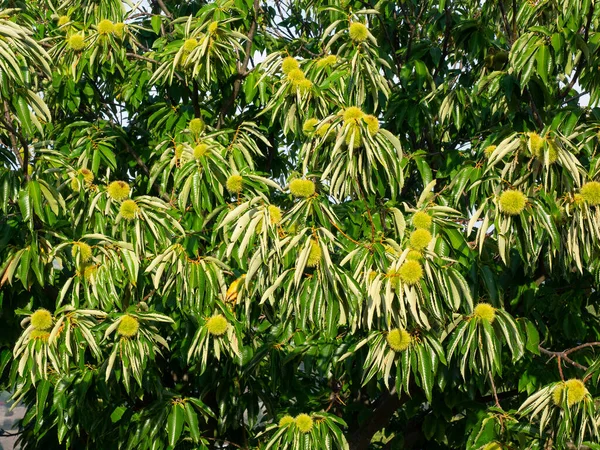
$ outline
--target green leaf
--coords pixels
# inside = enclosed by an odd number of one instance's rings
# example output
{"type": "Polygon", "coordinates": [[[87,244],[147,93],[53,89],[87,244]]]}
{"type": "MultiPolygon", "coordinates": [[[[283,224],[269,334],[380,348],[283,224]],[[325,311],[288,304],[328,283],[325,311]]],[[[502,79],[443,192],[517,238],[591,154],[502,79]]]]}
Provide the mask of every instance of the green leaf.
{"type": "Polygon", "coordinates": [[[548,79],[552,69],[552,60],[549,47],[546,45],[542,45],[538,50],[536,55],[537,65],[537,70],[538,74],[542,79],[546,83],[548,83],[548,79]]]}
{"type": "Polygon", "coordinates": [[[117,406],[119,407],[115,408],[110,417],[112,422],[114,423],[119,421],[124,413],[124,412],[128,409],[123,406],[117,406]]]}
{"type": "Polygon", "coordinates": [[[38,385],[36,391],[36,420],[35,431],[39,430],[43,423],[44,419],[44,411],[47,397],[51,386],[52,386],[49,380],[42,380],[38,385]]]}
{"type": "Polygon", "coordinates": [[[421,378],[422,388],[424,391],[427,399],[430,403],[432,400],[432,391],[434,380],[433,365],[433,361],[436,357],[434,353],[430,349],[424,345],[417,345],[418,353],[418,358],[419,374],[421,378]]]}
{"type": "Polygon", "coordinates": [[[192,406],[189,402],[186,402],[185,406],[186,420],[192,439],[195,443],[199,442],[200,438],[200,433],[198,419],[197,415],[192,406]]]}
{"type": "Polygon", "coordinates": [[[170,413],[167,420],[167,427],[168,439],[169,445],[174,447],[178,441],[180,437],[183,428],[185,417],[184,407],[180,403],[176,403],[172,405],[170,413]]]}
{"type": "Polygon", "coordinates": [[[526,333],[527,337],[526,348],[531,352],[537,355],[540,355],[539,347],[540,337],[538,332],[536,328],[532,322],[526,319],[526,333]]]}

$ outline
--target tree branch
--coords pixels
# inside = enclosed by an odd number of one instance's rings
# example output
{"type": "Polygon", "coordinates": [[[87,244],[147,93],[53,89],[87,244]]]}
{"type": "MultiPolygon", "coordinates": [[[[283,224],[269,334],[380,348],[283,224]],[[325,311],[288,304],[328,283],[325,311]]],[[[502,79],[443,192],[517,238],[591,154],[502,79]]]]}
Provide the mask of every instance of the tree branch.
{"type": "MultiPolygon", "coordinates": [[[[574,74],[571,80],[564,90],[558,94],[558,98],[561,99],[567,96],[576,83],[578,78],[582,71],[585,64],[584,62],[585,60],[583,52],[581,52],[579,61],[574,74]]],[[[594,10],[594,2],[592,1],[590,5],[587,17],[587,21],[584,30],[584,40],[587,46],[588,39],[594,10]]]]}
{"type": "Polygon", "coordinates": [[[199,88],[197,81],[194,79],[193,81],[191,93],[191,97],[194,111],[194,116],[197,118],[201,118],[201,110],[200,110],[198,94],[199,88]]]}
{"type": "Polygon", "coordinates": [[[247,40],[245,46],[245,54],[242,64],[238,63],[238,73],[233,84],[233,90],[230,97],[223,105],[220,112],[217,125],[217,129],[220,129],[223,125],[225,116],[229,110],[234,104],[240,90],[242,80],[248,75],[248,65],[250,60],[252,47],[254,38],[257,28],[257,21],[260,7],[259,0],[254,0],[253,6],[254,16],[247,35],[247,40]]]}
{"type": "Polygon", "coordinates": [[[529,104],[532,110],[532,114],[535,120],[537,125],[540,129],[544,127],[544,123],[539,112],[532,96],[529,90],[527,90],[527,92],[529,99],[529,104]]]}
{"type": "Polygon", "coordinates": [[[451,19],[450,10],[448,4],[446,4],[445,13],[446,22],[445,25],[445,33],[442,52],[442,55],[433,75],[433,79],[438,75],[441,70],[445,60],[447,56],[448,48],[451,35],[451,19]]]}
{"type": "Polygon", "coordinates": [[[155,0],[159,7],[168,18],[172,20],[173,16],[168,9],[164,3],[163,0],[155,0]]]}
{"type": "Polygon", "coordinates": [[[551,356],[551,359],[555,357],[559,358],[572,365],[582,370],[587,371],[587,367],[580,364],[570,358],[569,357],[567,351],[562,351],[558,352],[552,351],[545,349],[539,345],[538,348],[541,353],[551,356]]]}
{"type": "Polygon", "coordinates": [[[364,424],[361,425],[353,434],[349,436],[348,442],[351,450],[366,450],[375,434],[382,428],[386,426],[395,413],[408,399],[405,393],[400,397],[395,393],[385,392],[380,398],[371,414],[364,424]]]}
{"type": "Polygon", "coordinates": [[[491,371],[488,372],[491,384],[493,396],[495,401],[495,405],[499,408],[502,408],[500,404],[496,388],[493,376],[491,371]]]}
{"type": "Polygon", "coordinates": [[[499,0],[498,4],[501,12],[505,30],[506,35],[508,39],[509,44],[513,45],[512,44],[513,41],[512,36],[511,30],[507,17],[506,10],[503,3],[503,0],[499,0]]]}
{"type": "Polygon", "coordinates": [[[139,55],[135,53],[129,53],[130,52],[126,53],[126,57],[138,59],[155,64],[159,64],[159,61],[146,57],[142,55],[139,55]]]}
{"type": "Polygon", "coordinates": [[[25,180],[29,182],[30,176],[28,171],[29,153],[29,145],[21,133],[19,133],[13,125],[7,100],[3,101],[4,113],[4,120],[0,119],[1,123],[5,126],[9,133],[9,137],[11,141],[12,150],[21,166],[25,180]],[[20,154],[17,143],[17,139],[23,148],[23,156],[20,154]]]}

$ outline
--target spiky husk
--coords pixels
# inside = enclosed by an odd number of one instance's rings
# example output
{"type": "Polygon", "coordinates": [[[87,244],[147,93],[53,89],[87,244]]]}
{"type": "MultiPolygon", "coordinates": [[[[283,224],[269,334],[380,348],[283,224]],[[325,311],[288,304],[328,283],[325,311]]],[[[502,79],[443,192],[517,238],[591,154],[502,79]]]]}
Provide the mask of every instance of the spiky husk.
{"type": "Polygon", "coordinates": [[[294,84],[296,86],[298,90],[299,89],[301,93],[303,93],[307,92],[312,89],[313,85],[313,84],[310,80],[306,79],[301,79],[303,80],[295,81],[294,84]]]}
{"type": "Polygon", "coordinates": [[[228,321],[223,315],[219,314],[213,316],[207,320],[206,325],[207,329],[209,333],[215,336],[222,336],[227,331],[228,325],[228,321]]]}
{"type": "Polygon", "coordinates": [[[315,118],[310,118],[304,122],[302,130],[303,130],[304,134],[305,134],[309,136],[313,134],[316,130],[316,126],[319,122],[319,120],[315,118]]]}
{"type": "Polygon", "coordinates": [[[565,387],[567,390],[567,403],[569,407],[581,402],[584,399],[588,392],[582,380],[576,379],[571,379],[565,382],[565,387]]]}
{"type": "Polygon", "coordinates": [[[112,34],[114,30],[114,26],[113,22],[107,19],[104,19],[98,23],[97,28],[99,34],[103,35],[112,34]]]}
{"type": "Polygon", "coordinates": [[[378,118],[372,115],[365,115],[363,119],[367,126],[368,131],[371,136],[376,135],[379,130],[380,129],[378,118]]]}
{"type": "Polygon", "coordinates": [[[299,65],[298,61],[294,58],[290,56],[287,57],[282,60],[282,71],[284,74],[288,74],[292,71],[294,70],[298,70],[300,66],[299,65]]]}
{"type": "Polygon", "coordinates": [[[352,141],[353,148],[357,148],[362,146],[362,141],[361,130],[357,124],[350,123],[348,126],[348,129],[345,140],[345,143],[349,146],[352,141]]]}
{"type": "Polygon", "coordinates": [[[41,308],[35,311],[31,316],[31,325],[37,330],[46,330],[52,327],[53,321],[52,315],[47,309],[41,308]]]}
{"type": "Polygon", "coordinates": [[[210,23],[208,27],[208,32],[210,35],[214,35],[217,31],[219,24],[217,21],[214,21],[210,23]]]}
{"type": "Polygon", "coordinates": [[[352,40],[357,43],[365,41],[368,37],[368,31],[367,27],[363,24],[359,22],[355,22],[350,25],[349,30],[349,35],[352,40]]]}
{"type": "Polygon", "coordinates": [[[412,285],[416,284],[422,279],[423,275],[423,270],[421,264],[417,261],[412,260],[408,260],[401,266],[397,273],[400,278],[405,284],[412,285]]]}
{"type": "Polygon", "coordinates": [[[193,51],[198,45],[198,41],[194,38],[189,38],[184,41],[183,46],[183,51],[187,53],[189,53],[193,51]]]}
{"type": "Polygon", "coordinates": [[[50,332],[43,330],[39,330],[35,329],[30,332],[29,337],[30,340],[38,340],[46,342],[48,341],[50,334],[50,332]]]}
{"type": "Polygon", "coordinates": [[[354,124],[358,123],[358,120],[363,118],[365,115],[363,111],[360,108],[356,107],[349,107],[343,111],[343,118],[344,122],[348,123],[352,123],[354,124]]]}
{"type": "Polygon", "coordinates": [[[125,24],[121,22],[117,22],[119,23],[115,23],[114,26],[113,33],[116,37],[121,38],[123,37],[125,29],[125,24]]]}
{"type": "Polygon", "coordinates": [[[120,213],[123,218],[127,220],[134,220],[140,208],[134,200],[125,200],[120,207],[120,213]]]}
{"type": "Polygon", "coordinates": [[[555,404],[560,406],[562,403],[562,398],[564,390],[564,382],[562,382],[553,389],[552,395],[553,401],[555,404]]]}
{"type": "Polygon", "coordinates": [[[422,229],[429,230],[432,224],[432,217],[424,211],[419,211],[413,215],[412,222],[413,226],[418,229],[422,229]]]}
{"type": "Polygon", "coordinates": [[[280,222],[282,218],[282,214],[280,208],[274,205],[269,205],[268,208],[270,219],[271,224],[277,224],[280,222]]]}
{"type": "Polygon", "coordinates": [[[279,428],[284,427],[294,423],[295,421],[293,417],[289,415],[286,415],[282,417],[279,422],[279,428]]]}
{"type": "Polygon", "coordinates": [[[121,319],[117,328],[117,332],[122,336],[128,338],[135,336],[138,332],[139,328],[139,324],[138,320],[134,317],[128,315],[124,315],[121,319]]]}
{"type": "Polygon", "coordinates": [[[79,170],[79,174],[81,174],[83,178],[86,185],[89,186],[93,183],[94,179],[94,174],[89,169],[83,168],[79,170]]]}
{"type": "Polygon", "coordinates": [[[312,239],[310,245],[310,249],[308,258],[306,263],[307,267],[316,267],[320,263],[322,256],[322,250],[320,246],[316,240],[312,239]]]}
{"type": "Polygon", "coordinates": [[[60,27],[65,25],[70,22],[70,17],[65,15],[61,16],[60,16],[58,20],[58,26],[60,27]]]}
{"type": "Polygon", "coordinates": [[[122,181],[114,181],[108,185],[107,192],[110,197],[116,201],[120,201],[128,198],[130,191],[130,187],[126,182],[122,181]]]}
{"type": "Polygon", "coordinates": [[[420,261],[423,257],[422,253],[416,250],[410,250],[407,255],[406,258],[406,260],[411,261],[420,261]]]}
{"type": "Polygon", "coordinates": [[[317,128],[316,130],[316,134],[320,137],[322,137],[328,134],[332,124],[326,123],[317,128]]]}
{"type": "Polygon", "coordinates": [[[81,262],[85,262],[89,261],[92,257],[92,250],[90,246],[86,243],[82,242],[76,242],[74,243],[73,244],[73,249],[74,253],[79,252],[81,262]]]}
{"type": "Polygon", "coordinates": [[[287,74],[288,79],[293,82],[297,82],[301,81],[305,79],[305,75],[303,71],[299,69],[291,69],[287,74]]]}
{"type": "Polygon", "coordinates": [[[207,156],[207,155],[210,151],[208,145],[201,143],[194,147],[193,153],[195,159],[199,159],[202,157],[207,156]]]}
{"type": "Polygon", "coordinates": [[[242,176],[238,175],[232,175],[227,179],[226,184],[226,189],[231,193],[239,193],[242,191],[243,187],[243,180],[242,176]]]}
{"type": "Polygon", "coordinates": [[[83,267],[83,269],[81,273],[87,282],[94,283],[95,279],[95,276],[97,272],[98,266],[94,264],[88,264],[83,267]]]}
{"type": "Polygon", "coordinates": [[[84,49],[86,45],[84,36],[78,33],[77,33],[70,36],[67,41],[68,46],[73,50],[78,52],[84,49]]]}
{"type": "Polygon", "coordinates": [[[539,159],[543,155],[543,151],[544,139],[538,134],[534,132],[530,132],[532,133],[528,133],[529,138],[528,139],[528,147],[531,154],[539,159]]]}
{"type": "Polygon", "coordinates": [[[302,413],[304,414],[300,414],[295,418],[295,422],[296,426],[300,432],[305,433],[306,433],[310,432],[313,426],[313,419],[307,414],[302,413]]]}
{"type": "Polygon", "coordinates": [[[508,215],[518,215],[524,210],[527,201],[527,197],[521,192],[517,190],[505,190],[501,195],[499,199],[499,204],[500,210],[504,213],[508,215]]]}
{"type": "Polygon", "coordinates": [[[412,249],[420,251],[424,249],[428,246],[432,239],[432,235],[428,230],[424,229],[418,229],[411,233],[409,242],[412,249]]]}
{"type": "Polygon", "coordinates": [[[193,118],[195,119],[191,119],[188,125],[188,129],[194,134],[198,135],[199,134],[204,130],[205,126],[205,125],[204,121],[200,118],[193,118]]]}
{"type": "Polygon", "coordinates": [[[600,204],[600,182],[592,181],[584,184],[581,189],[580,193],[583,199],[591,206],[595,206],[600,204]]]}
{"type": "Polygon", "coordinates": [[[79,192],[81,185],[80,187],[80,182],[77,177],[72,177],[70,183],[71,189],[75,192],[79,192]]]}
{"type": "Polygon", "coordinates": [[[474,309],[474,314],[473,312],[474,317],[479,318],[477,319],[488,321],[486,322],[492,323],[495,319],[496,315],[495,308],[491,305],[487,303],[479,303],[474,309]]]}
{"type": "Polygon", "coordinates": [[[405,350],[411,345],[412,339],[411,335],[405,330],[400,328],[396,328],[388,332],[386,338],[389,347],[396,352],[401,352],[405,350]]]}
{"type": "Polygon", "coordinates": [[[311,196],[315,193],[315,186],[313,182],[309,180],[299,179],[295,179],[290,182],[290,191],[293,196],[298,197],[302,197],[307,198],[311,196]]]}
{"type": "Polygon", "coordinates": [[[324,57],[317,60],[316,65],[318,68],[321,68],[334,65],[337,61],[337,57],[334,55],[331,55],[324,57]]]}
{"type": "Polygon", "coordinates": [[[489,158],[496,149],[498,147],[495,145],[489,145],[484,149],[484,153],[487,158],[489,158]]]}

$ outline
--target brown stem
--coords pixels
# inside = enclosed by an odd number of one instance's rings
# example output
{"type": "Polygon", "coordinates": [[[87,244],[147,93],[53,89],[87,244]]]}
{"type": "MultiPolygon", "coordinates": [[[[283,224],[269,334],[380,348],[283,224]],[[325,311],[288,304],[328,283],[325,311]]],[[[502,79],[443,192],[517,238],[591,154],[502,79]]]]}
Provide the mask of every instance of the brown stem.
{"type": "MultiPolygon", "coordinates": [[[[392,55],[396,64],[396,73],[399,73],[402,66],[402,62],[397,52],[395,44],[395,40],[390,36],[389,31],[385,24],[384,19],[383,21],[382,15],[378,14],[377,16],[381,27],[386,35],[386,38],[390,46],[392,51],[392,55]]],[[[372,1],[371,7],[375,10],[376,5],[372,1]]]]}
{"type": "MultiPolygon", "coordinates": [[[[566,97],[574,86],[585,64],[585,59],[582,51],[578,65],[572,78],[569,83],[562,92],[559,92],[558,97],[560,99],[566,97]]],[[[590,2],[590,6],[587,17],[587,21],[584,30],[584,40],[587,46],[588,38],[594,10],[594,1],[590,2]]]]}
{"type": "Polygon", "coordinates": [[[159,64],[159,61],[146,57],[142,55],[139,55],[135,53],[126,53],[126,56],[130,58],[140,59],[141,60],[155,64],[159,64]]]}
{"type": "Polygon", "coordinates": [[[410,398],[404,394],[400,397],[396,394],[386,392],[381,396],[374,409],[365,422],[353,433],[349,437],[348,442],[351,450],[366,450],[369,446],[374,435],[384,427],[388,425],[395,412],[410,398]]]}
{"type": "Polygon", "coordinates": [[[580,364],[575,361],[572,360],[565,351],[558,352],[552,351],[547,350],[540,346],[538,346],[540,352],[549,356],[554,357],[560,358],[566,362],[582,370],[587,371],[588,369],[587,367],[580,364]]]}
{"type": "MultiPolygon", "coordinates": [[[[146,176],[151,177],[150,172],[148,167],[138,154],[128,143],[124,138],[122,141],[124,143],[126,151],[134,158],[137,164],[141,169],[146,176]]],[[[157,193],[164,201],[169,202],[170,200],[169,196],[165,194],[160,195],[160,188],[155,180],[152,185],[154,189],[155,189],[157,193]]]]}
{"type": "Polygon", "coordinates": [[[248,32],[244,51],[245,51],[244,59],[240,64],[238,61],[238,72],[233,85],[233,90],[229,99],[225,101],[220,111],[218,123],[216,128],[220,129],[224,123],[225,116],[234,104],[239,93],[242,81],[248,75],[248,65],[250,60],[252,47],[254,38],[257,28],[257,21],[260,7],[259,0],[254,0],[253,7],[254,16],[248,32]]]}
{"type": "Polygon", "coordinates": [[[4,110],[4,120],[0,120],[8,131],[11,142],[12,149],[21,167],[25,180],[29,182],[30,178],[28,171],[29,153],[29,144],[21,133],[19,133],[12,123],[8,102],[6,100],[3,102],[4,110]],[[17,139],[23,148],[23,156],[21,156],[17,143],[17,139]]]}
{"type": "Polygon", "coordinates": [[[163,0],[156,0],[156,2],[165,15],[170,19],[174,18],[173,17],[173,16],[168,9],[164,3],[163,0]]]}
{"type": "Polygon", "coordinates": [[[193,80],[192,90],[191,92],[192,102],[194,110],[194,114],[196,118],[201,118],[201,112],[199,104],[198,93],[199,88],[196,80],[193,80]]]}
{"type": "Polygon", "coordinates": [[[563,382],[564,380],[564,375],[562,369],[562,365],[561,358],[559,355],[557,358],[557,363],[560,377],[563,382]]]}
{"type": "Polygon", "coordinates": [[[369,206],[367,202],[366,197],[361,187],[358,179],[355,180],[368,215],[371,227],[371,243],[374,243],[375,239],[375,228],[373,219],[370,210],[369,206]]]}
{"type": "Polygon", "coordinates": [[[586,343],[572,348],[564,351],[564,353],[568,355],[569,354],[573,352],[577,351],[584,348],[592,347],[596,346],[600,346],[600,342],[589,342],[591,343],[586,343]]]}
{"type": "Polygon", "coordinates": [[[499,0],[499,2],[498,2],[502,16],[503,21],[506,34],[508,40],[511,45],[513,41],[512,37],[511,28],[508,21],[507,17],[506,10],[503,3],[504,0],[499,0]]]}
{"type": "Polygon", "coordinates": [[[544,124],[543,121],[531,94],[528,89],[527,93],[529,98],[529,103],[531,107],[534,119],[535,119],[536,123],[540,129],[543,128],[544,124]]]}
{"type": "Polygon", "coordinates": [[[451,19],[450,10],[448,5],[446,5],[445,12],[445,17],[446,21],[445,28],[445,33],[442,52],[442,55],[433,75],[433,79],[438,75],[441,70],[446,58],[448,50],[451,33],[451,19]]]}
{"type": "Polygon", "coordinates": [[[496,406],[499,408],[501,408],[501,407],[497,393],[497,392],[493,376],[491,371],[489,371],[489,376],[491,384],[493,396],[495,401],[496,406]]]}
{"type": "Polygon", "coordinates": [[[518,1],[514,0],[512,2],[513,11],[512,12],[512,30],[513,42],[516,41],[517,37],[517,30],[516,17],[518,12],[517,7],[517,2],[518,1]]]}

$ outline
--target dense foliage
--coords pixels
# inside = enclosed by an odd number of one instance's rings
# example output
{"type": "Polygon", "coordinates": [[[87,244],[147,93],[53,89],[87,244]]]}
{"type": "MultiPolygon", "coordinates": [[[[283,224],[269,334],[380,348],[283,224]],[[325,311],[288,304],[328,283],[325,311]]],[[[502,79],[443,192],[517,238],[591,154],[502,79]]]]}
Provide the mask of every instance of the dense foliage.
{"type": "Polygon", "coordinates": [[[600,108],[600,8],[594,0],[402,1],[219,0],[215,2],[159,0],[134,4],[119,0],[3,0],[0,15],[0,383],[28,408],[18,437],[25,449],[184,449],[188,448],[301,449],[486,449],[599,448],[600,307],[600,108]]]}

